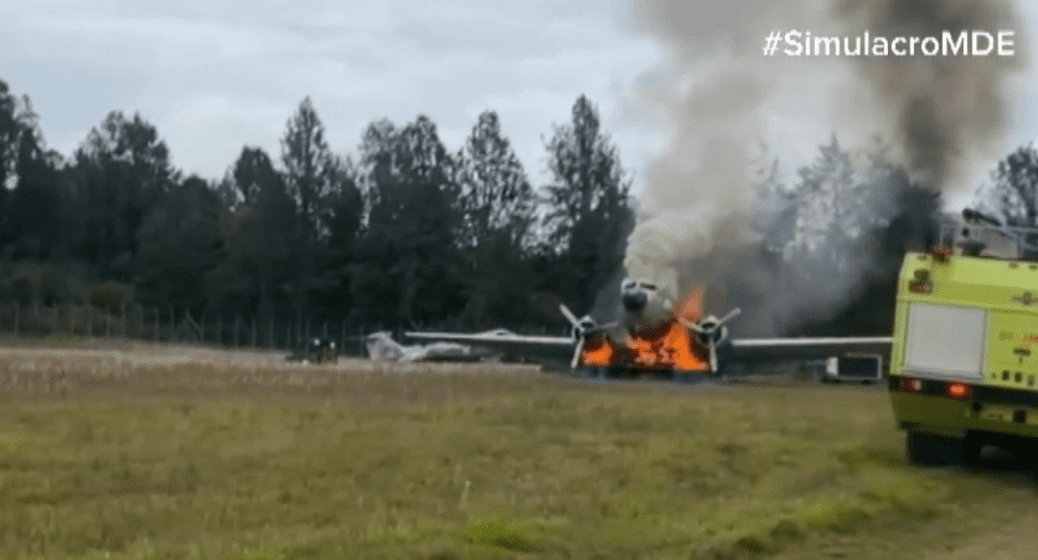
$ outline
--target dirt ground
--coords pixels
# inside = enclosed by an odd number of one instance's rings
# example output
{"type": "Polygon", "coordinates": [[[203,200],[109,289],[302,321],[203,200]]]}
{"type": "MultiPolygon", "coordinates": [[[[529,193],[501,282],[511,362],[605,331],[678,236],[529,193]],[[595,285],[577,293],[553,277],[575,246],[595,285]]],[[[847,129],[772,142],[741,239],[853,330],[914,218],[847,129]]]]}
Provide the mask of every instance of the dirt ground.
{"type": "Polygon", "coordinates": [[[1038,557],[1038,551],[1035,547],[1035,538],[1038,533],[1038,516],[1029,515],[1006,526],[995,528],[971,536],[965,544],[955,546],[952,550],[933,552],[921,557],[922,560],[1018,560],[1038,557]]]}

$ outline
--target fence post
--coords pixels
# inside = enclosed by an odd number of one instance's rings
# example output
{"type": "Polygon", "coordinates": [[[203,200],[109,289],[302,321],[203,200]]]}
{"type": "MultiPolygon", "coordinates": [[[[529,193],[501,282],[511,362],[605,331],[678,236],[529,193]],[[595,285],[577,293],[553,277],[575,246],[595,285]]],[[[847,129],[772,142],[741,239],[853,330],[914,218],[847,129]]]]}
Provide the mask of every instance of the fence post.
{"type": "Polygon", "coordinates": [[[200,318],[200,322],[199,326],[200,332],[199,334],[200,338],[200,343],[204,345],[207,344],[207,312],[204,310],[200,318]]]}

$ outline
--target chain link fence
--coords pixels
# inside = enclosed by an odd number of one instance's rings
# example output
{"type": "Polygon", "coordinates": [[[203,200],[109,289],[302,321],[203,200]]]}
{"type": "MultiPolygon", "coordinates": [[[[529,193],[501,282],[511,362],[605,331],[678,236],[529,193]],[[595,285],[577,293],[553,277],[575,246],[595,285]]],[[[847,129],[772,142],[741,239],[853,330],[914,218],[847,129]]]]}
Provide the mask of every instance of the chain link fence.
{"type": "Polygon", "coordinates": [[[129,305],[116,310],[87,305],[61,304],[48,306],[37,302],[27,304],[14,301],[0,302],[0,334],[17,337],[35,338],[52,337],[78,337],[135,340],[168,343],[207,345],[226,348],[261,349],[292,352],[301,340],[318,337],[335,341],[343,354],[351,356],[365,356],[363,329],[344,322],[303,320],[288,324],[270,320],[263,321],[239,316],[197,316],[171,308],[164,309],[129,305]]]}

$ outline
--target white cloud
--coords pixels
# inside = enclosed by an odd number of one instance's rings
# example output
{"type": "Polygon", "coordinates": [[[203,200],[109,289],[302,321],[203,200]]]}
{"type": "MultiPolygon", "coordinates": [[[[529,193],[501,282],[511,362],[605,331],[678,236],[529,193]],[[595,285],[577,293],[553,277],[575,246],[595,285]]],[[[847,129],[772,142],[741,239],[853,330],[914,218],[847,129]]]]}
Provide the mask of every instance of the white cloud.
{"type": "MultiPolygon", "coordinates": [[[[136,111],[159,128],[179,168],[211,177],[221,176],[245,144],[262,146],[276,157],[285,123],[305,95],[312,95],[334,150],[353,152],[367,123],[386,116],[403,125],[422,112],[433,118],[450,150],[458,149],[482,109],[498,110],[505,130],[531,174],[539,181],[543,164],[542,135],[551,135],[551,124],[568,121],[571,104],[583,92],[602,107],[603,124],[628,156],[627,144],[645,133],[617,118],[619,83],[629,80],[653,62],[656,49],[629,37],[618,25],[624,18],[620,3],[586,2],[559,3],[549,0],[493,5],[472,0],[453,0],[435,3],[396,0],[383,3],[302,0],[245,4],[235,1],[41,1],[2,8],[0,28],[0,68],[13,90],[31,95],[41,116],[43,129],[53,146],[68,154],[110,110],[136,111]]],[[[640,162],[624,157],[635,168],[640,162]]]]}
{"type": "MultiPolygon", "coordinates": [[[[622,96],[662,57],[658,47],[635,37],[624,0],[532,0],[516,3],[492,3],[469,0],[364,2],[323,0],[277,0],[244,4],[237,0],[38,0],[0,5],[0,78],[32,98],[49,142],[67,155],[110,110],[136,111],[156,125],[170,147],[175,164],[186,171],[219,178],[245,145],[259,145],[278,158],[284,125],[305,95],[312,96],[334,150],[354,152],[368,123],[385,116],[402,125],[421,113],[431,116],[449,149],[458,149],[482,110],[498,110],[503,128],[535,181],[545,181],[542,137],[551,137],[552,125],[568,122],[573,101],[583,92],[599,105],[604,128],[619,145],[624,164],[639,175],[667,140],[665,123],[638,119],[622,96]]],[[[830,115],[832,127],[820,127],[808,113],[833,104],[819,96],[837,90],[829,86],[807,101],[769,109],[774,129],[768,140],[789,163],[788,170],[809,162],[833,129],[839,132],[839,115],[830,115]]],[[[1035,86],[1029,83],[1013,114],[1010,148],[1038,136],[1035,86]]],[[[1035,7],[1023,5],[1026,23],[1038,18],[1035,7]]]]}

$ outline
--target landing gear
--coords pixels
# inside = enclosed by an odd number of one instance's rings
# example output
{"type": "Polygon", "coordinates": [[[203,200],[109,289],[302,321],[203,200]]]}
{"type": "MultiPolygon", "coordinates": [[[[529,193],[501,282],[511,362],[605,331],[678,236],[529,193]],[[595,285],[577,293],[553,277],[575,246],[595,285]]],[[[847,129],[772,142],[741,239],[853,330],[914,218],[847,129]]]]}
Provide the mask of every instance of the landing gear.
{"type": "Polygon", "coordinates": [[[582,367],[577,370],[578,376],[584,379],[593,380],[605,380],[612,377],[611,373],[612,368],[606,367],[582,367]]]}

